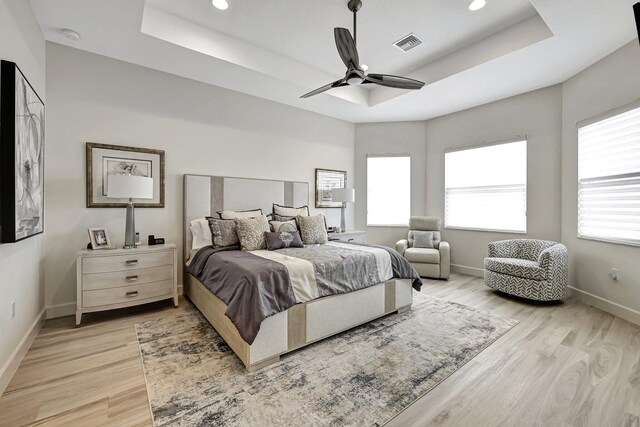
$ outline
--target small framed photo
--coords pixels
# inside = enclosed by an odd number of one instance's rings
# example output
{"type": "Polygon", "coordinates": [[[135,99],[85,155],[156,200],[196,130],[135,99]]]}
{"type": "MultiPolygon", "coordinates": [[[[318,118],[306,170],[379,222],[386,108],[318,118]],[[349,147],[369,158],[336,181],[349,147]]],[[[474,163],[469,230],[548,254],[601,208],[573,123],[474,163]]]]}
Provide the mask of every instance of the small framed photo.
{"type": "Polygon", "coordinates": [[[112,248],[110,239],[106,228],[90,228],[88,230],[92,249],[96,250],[99,249],[108,249],[112,248]]]}

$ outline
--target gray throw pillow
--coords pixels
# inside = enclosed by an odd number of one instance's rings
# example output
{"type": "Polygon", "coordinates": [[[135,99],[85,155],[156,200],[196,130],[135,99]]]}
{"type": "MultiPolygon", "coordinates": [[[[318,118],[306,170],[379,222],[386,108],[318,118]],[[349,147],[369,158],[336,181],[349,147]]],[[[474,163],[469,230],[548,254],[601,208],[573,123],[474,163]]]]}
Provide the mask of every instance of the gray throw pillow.
{"type": "Polygon", "coordinates": [[[239,241],[236,224],[234,220],[225,220],[208,217],[207,218],[212,235],[212,244],[214,248],[235,246],[239,246],[239,241]]]}
{"type": "Polygon", "coordinates": [[[267,250],[274,250],[286,248],[299,248],[303,247],[303,244],[300,235],[298,231],[283,231],[279,232],[269,232],[265,233],[265,237],[267,242],[267,250]]]}
{"type": "Polygon", "coordinates": [[[245,251],[249,251],[266,249],[266,243],[265,232],[270,232],[270,227],[266,215],[253,218],[236,218],[235,220],[237,228],[237,232],[242,250],[245,251]]]}
{"type": "Polygon", "coordinates": [[[434,249],[433,240],[434,231],[414,231],[413,247],[418,248],[427,248],[434,249]]]}
{"type": "Polygon", "coordinates": [[[297,224],[294,218],[293,220],[285,221],[278,221],[274,220],[270,221],[269,222],[272,228],[273,232],[285,231],[286,230],[282,229],[283,225],[287,231],[297,231],[297,224]]]}
{"type": "Polygon", "coordinates": [[[326,225],[326,221],[324,215],[321,214],[313,216],[298,216],[296,219],[303,243],[307,245],[310,244],[323,244],[328,242],[328,237],[326,225]]]}

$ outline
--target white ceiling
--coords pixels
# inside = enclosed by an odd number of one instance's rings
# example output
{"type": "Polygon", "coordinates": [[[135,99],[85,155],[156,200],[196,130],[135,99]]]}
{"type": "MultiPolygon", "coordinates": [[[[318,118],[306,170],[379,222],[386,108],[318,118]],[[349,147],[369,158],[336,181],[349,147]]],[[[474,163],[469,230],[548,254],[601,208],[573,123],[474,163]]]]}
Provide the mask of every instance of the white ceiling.
{"type": "Polygon", "coordinates": [[[427,119],[561,82],[637,37],[631,7],[635,0],[488,0],[485,8],[477,12],[467,11],[468,0],[364,0],[358,16],[358,48],[362,62],[367,64],[371,72],[403,75],[425,81],[427,85],[421,91],[406,91],[379,87],[369,90],[358,87],[344,87],[307,99],[299,99],[300,95],[343,76],[345,69],[337,53],[333,39],[333,26],[352,28],[352,16],[346,7],[347,0],[302,1],[298,0],[228,0],[230,7],[225,12],[213,8],[207,0],[30,0],[47,40],[283,103],[352,122],[415,120],[427,119]],[[405,54],[391,44],[411,32],[423,39],[422,45],[405,54]],[[74,42],[62,37],[61,28],[71,28],[81,34],[81,41],[74,42]]]}

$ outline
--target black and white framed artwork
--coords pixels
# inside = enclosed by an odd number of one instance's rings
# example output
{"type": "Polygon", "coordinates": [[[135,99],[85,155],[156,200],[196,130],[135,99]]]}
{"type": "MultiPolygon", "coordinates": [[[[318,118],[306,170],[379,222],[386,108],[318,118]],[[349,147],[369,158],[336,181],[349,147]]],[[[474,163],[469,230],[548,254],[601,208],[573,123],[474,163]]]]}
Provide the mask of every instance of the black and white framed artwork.
{"type": "Polygon", "coordinates": [[[13,243],[44,232],[44,149],[45,105],[16,64],[5,60],[0,62],[0,238],[2,243],[13,243]]]}

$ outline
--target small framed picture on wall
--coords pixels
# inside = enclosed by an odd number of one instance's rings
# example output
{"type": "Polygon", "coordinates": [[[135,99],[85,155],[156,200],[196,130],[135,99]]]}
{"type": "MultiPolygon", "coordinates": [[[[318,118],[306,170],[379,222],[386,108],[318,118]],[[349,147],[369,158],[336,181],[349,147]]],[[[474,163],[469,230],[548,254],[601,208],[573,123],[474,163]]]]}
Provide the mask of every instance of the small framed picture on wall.
{"type": "Polygon", "coordinates": [[[108,232],[106,228],[89,228],[88,231],[91,243],[91,247],[95,250],[100,249],[108,249],[112,248],[111,241],[109,237],[108,232]]]}
{"type": "Polygon", "coordinates": [[[342,207],[342,203],[332,201],[332,189],[337,188],[346,188],[347,175],[346,171],[320,169],[316,169],[316,195],[315,208],[338,208],[342,207]]]}

